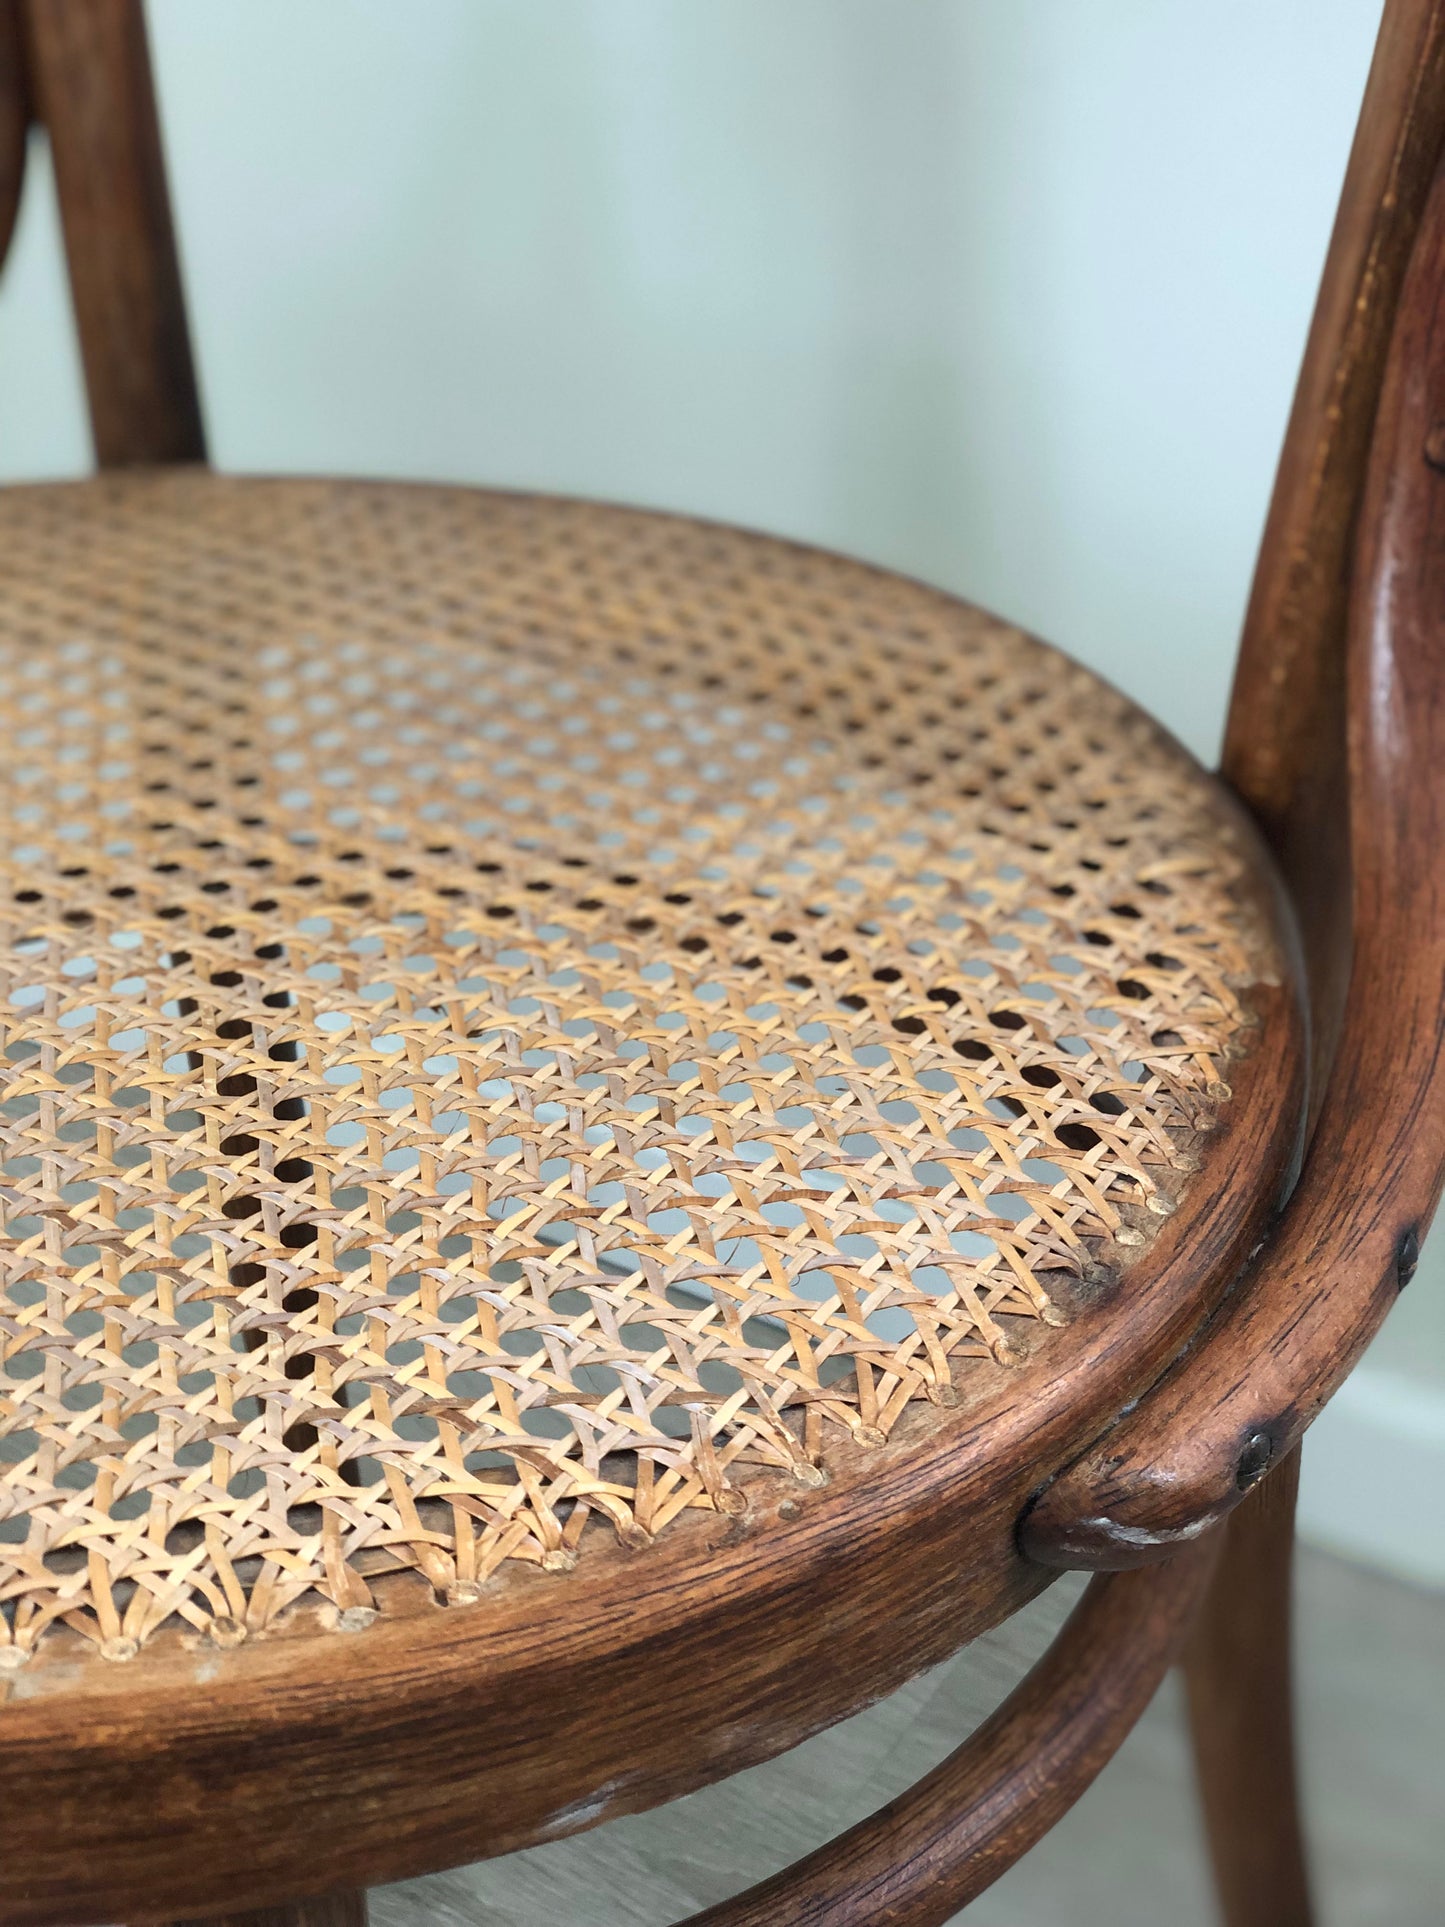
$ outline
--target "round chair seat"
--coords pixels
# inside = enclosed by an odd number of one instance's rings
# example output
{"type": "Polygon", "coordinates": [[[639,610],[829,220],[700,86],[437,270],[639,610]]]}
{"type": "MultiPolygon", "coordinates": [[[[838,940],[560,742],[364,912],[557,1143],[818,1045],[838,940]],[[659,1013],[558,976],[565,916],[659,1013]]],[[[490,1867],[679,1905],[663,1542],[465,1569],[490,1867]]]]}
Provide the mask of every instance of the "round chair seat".
{"type": "MultiPolygon", "coordinates": [[[[406,1826],[353,1827],[327,1868],[362,1881],[516,1845],[664,1797],[791,1743],[952,1648],[1046,1582],[1013,1546],[1028,1496],[1153,1379],[1215,1303],[1273,1203],[1298,1119],[1299,1030],[1273,882],[1249,828],[1217,784],[1133,705],[1059,654],[945,595],[824,553],[672,517],[452,488],[218,478],[183,470],[0,493],[0,1008],[5,1086],[0,1114],[0,1801],[50,1804],[58,1856],[145,1896],[161,1850],[135,1837],[185,1825],[202,1861],[264,1885],[371,1796],[406,1826]],[[270,1816],[241,1839],[217,1787],[270,1816]]],[[[35,1867],[6,1918],[48,1920],[35,1867]]]]}

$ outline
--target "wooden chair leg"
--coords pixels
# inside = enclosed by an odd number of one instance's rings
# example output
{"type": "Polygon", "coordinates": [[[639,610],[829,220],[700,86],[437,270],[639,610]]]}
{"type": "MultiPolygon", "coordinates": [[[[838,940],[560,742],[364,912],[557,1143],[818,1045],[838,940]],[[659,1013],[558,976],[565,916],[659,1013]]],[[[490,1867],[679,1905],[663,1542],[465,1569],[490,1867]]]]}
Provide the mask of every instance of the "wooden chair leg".
{"type": "Polygon", "coordinates": [[[1309,1927],[1312,1919],[1296,1775],[1292,1707],[1291,1594],[1299,1452],[1296,1448],[1231,1515],[1223,1553],[1183,1659],[1199,1787],[1225,1927],[1309,1927]]]}
{"type": "Polygon", "coordinates": [[[368,1912],[365,1893],[356,1892],[298,1902],[287,1905],[171,1923],[171,1927],[367,1927],[368,1912]]]}

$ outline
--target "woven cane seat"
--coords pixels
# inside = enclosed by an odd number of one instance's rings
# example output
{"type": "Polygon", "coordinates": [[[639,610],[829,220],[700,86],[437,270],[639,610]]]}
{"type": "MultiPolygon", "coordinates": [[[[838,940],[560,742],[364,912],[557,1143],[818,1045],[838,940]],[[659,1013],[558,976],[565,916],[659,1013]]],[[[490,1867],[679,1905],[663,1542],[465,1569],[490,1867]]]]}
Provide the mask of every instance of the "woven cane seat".
{"type": "Polygon", "coordinates": [[[42,1647],[122,1662],[167,1635],[224,1648],[267,1640],[303,1606],[317,1627],[352,1631],[387,1613],[398,1575],[463,1604],[524,1567],[577,1587],[606,1544],[645,1551],[693,1514],[742,1516],[760,1479],[820,1489],[842,1449],[883,1464],[896,1432],[1010,1384],[1090,1315],[1090,1287],[1143,1267],[1231,1104],[1231,1064],[1251,1050],[1254,991],[1281,973],[1252,845],[1210,778],[1129,702],[1053,650],[940,593],[822,553],[673,517],[443,488],[219,479],[178,472],[0,493],[0,1185],[0,1667],[17,1674],[42,1647]]]}

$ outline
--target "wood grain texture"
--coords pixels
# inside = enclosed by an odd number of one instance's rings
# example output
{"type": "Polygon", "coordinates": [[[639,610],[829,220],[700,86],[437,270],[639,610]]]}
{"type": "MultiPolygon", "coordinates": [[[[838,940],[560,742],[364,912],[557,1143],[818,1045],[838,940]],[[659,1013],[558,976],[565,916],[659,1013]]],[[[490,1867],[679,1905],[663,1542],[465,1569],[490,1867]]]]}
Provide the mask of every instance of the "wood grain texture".
{"type": "MultiPolygon", "coordinates": [[[[996,1707],[1042,1653],[1083,1591],[1075,1575],[941,1668],[794,1753],[669,1806],[542,1849],[380,1889],[370,1896],[375,1927],[668,1927],[801,1859],[922,1779],[996,1707]]],[[[1299,1687],[1308,1707],[1310,1845],[1321,1893],[1339,1923],[1438,1927],[1445,1856],[1440,1837],[1439,1735],[1445,1730],[1445,1600],[1333,1559],[1302,1544],[1298,1556],[1299,1687]]],[[[1204,1857],[1181,1677],[1170,1677],[1096,1783],[1048,1834],[960,1916],[959,1927],[1221,1927],[1204,1857]]]]}
{"type": "Polygon", "coordinates": [[[1096,1579],[1048,1652],[998,1711],[918,1785],[808,1858],[733,1900],[692,1917],[692,1927],[939,1927],[990,1885],[1060,1818],[1103,1768],[1146,1707],[1186,1634],[1219,1550],[1211,1538],[1157,1571],[1164,1584],[1126,1589],[1125,1582],[1146,1578],[1141,1572],[1096,1579]]]}
{"type": "Polygon", "coordinates": [[[1292,1599],[1295,1507],[1301,1462],[1296,1448],[1250,1494],[1224,1527],[1224,1548],[1183,1656],[1198,1779],[1225,1927],[1309,1927],[1312,1920],[1296,1770],[1293,1724],[1292,1599]]]}
{"type": "Polygon", "coordinates": [[[367,1904],[364,1894],[343,1894],[252,1911],[211,1916],[167,1923],[167,1927],[367,1927],[367,1904]]]}
{"type": "Polygon", "coordinates": [[[1421,219],[1445,124],[1445,4],[1440,0],[1391,0],[1383,19],[1276,480],[1242,637],[1222,759],[1222,773],[1256,815],[1292,889],[1305,942],[1311,994],[1313,1075],[1312,1111],[1318,1111],[1338,1034],[1350,965],[1350,852],[1346,803],[1345,636],[1353,556],[1370,441],[1406,265],[1421,219]]]}
{"type": "Polygon", "coordinates": [[[1224,1515],[1268,1466],[1288,1453],[1346,1374],[1413,1273],[1445,1172],[1445,1065],[1441,1051],[1445,990],[1445,792],[1438,775],[1445,758],[1445,464],[1438,424],[1445,420],[1445,176],[1437,175],[1404,288],[1372,451],[1352,609],[1348,677],[1354,960],[1340,1044],[1302,1180],[1246,1283],[1190,1355],[1097,1447],[1042,1495],[1022,1531],[1029,1556],[1051,1563],[1105,1567],[1157,1557],[1224,1515]]]}
{"type": "Polygon", "coordinates": [[[23,188],[30,113],[18,0],[0,0],[0,266],[4,263],[13,234],[23,188]]]}
{"type": "Polygon", "coordinates": [[[204,461],[206,451],[140,0],[23,0],[34,99],[50,139],[73,300],[97,458],[101,466],[204,461]]]}

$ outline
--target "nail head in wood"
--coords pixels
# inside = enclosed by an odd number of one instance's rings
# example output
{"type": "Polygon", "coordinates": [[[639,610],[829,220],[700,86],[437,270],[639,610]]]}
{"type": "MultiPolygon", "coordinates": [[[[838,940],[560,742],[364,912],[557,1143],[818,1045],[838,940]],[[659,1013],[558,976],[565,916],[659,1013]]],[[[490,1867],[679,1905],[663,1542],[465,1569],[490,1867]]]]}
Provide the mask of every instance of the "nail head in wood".
{"type": "Polygon", "coordinates": [[[1418,1267],[1420,1252],[1418,1233],[1415,1227],[1411,1227],[1402,1235],[1397,1249],[1396,1264],[1397,1286],[1402,1290],[1410,1283],[1418,1267]]]}
{"type": "Polygon", "coordinates": [[[1247,1490],[1258,1482],[1270,1465],[1274,1454],[1274,1441],[1267,1431],[1260,1430],[1253,1433],[1246,1440],[1236,1465],[1236,1481],[1240,1490],[1247,1490]]]}

